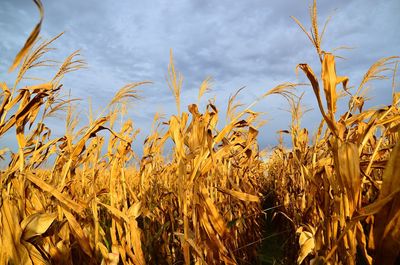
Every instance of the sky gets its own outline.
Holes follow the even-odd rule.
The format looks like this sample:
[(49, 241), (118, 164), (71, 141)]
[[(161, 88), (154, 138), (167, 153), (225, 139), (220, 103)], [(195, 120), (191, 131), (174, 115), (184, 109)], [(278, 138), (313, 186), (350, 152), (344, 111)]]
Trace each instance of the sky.
[[(88, 111), (89, 99), (93, 104), (94, 110), (98, 112), (110, 101), (117, 90), (127, 83), (149, 80), (154, 84), (142, 86), (140, 94), (143, 98), (129, 105), (129, 116), (141, 131), (133, 146), (138, 153), (149, 130), (154, 114), (159, 111), (167, 116), (176, 114), (175, 102), (166, 82), (169, 53), (172, 48), (176, 67), (184, 77), (182, 92), (182, 110), (186, 110), (188, 104), (197, 102), (198, 89), (202, 81), (209, 76), (213, 77), (212, 91), (206, 95), (200, 105), (202, 110), (209, 99), (214, 98), (221, 113), (225, 112), (229, 96), (242, 87), (246, 87), (238, 98), (244, 104), (250, 104), (259, 96), (280, 83), (305, 81), (303, 75), (296, 76), (295, 68), (298, 63), (309, 63), (317, 74), (319, 69), (316, 53), (307, 37), (289, 16), (296, 16), (306, 28), (310, 27), (309, 10), (312, 0), (249, 0), (245, 1), (209, 0), (134, 1), (122, 0), (69, 0), (59, 1), (42, 0), (45, 12), (41, 35), (45, 38), (50, 38), (61, 32), (66, 32), (54, 45), (57, 49), (50, 55), (59, 60), (79, 49), (89, 68), (68, 75), (64, 80), (64, 89), (74, 97), (82, 99), (79, 106), (84, 117)], [(332, 14), (321, 48), (328, 52), (339, 46), (348, 46), (354, 49), (334, 52), (346, 59), (337, 59), (337, 73), (350, 77), (350, 86), (357, 86), (364, 74), (373, 63), (380, 58), (400, 54), (400, 0), (350, 0), (318, 1), (319, 21), (321, 25)], [(12, 75), (7, 74), (7, 69), (40, 17), (33, 2), (29, 0), (0, 0), (0, 81), (12, 82)], [(287, 129), (290, 123), (287, 103), (279, 96), (274, 95), (260, 102), (253, 110), (263, 112), (268, 123), (260, 130), (259, 141), (261, 148), (270, 148), (277, 144), (277, 130)], [(304, 92), (303, 105), (311, 111), (305, 114), (302, 125), (312, 132), (316, 129), (321, 118), (311, 86), (297, 89), (298, 94)], [(388, 105), (391, 101), (391, 79), (372, 83), (369, 94), (372, 99), (370, 105)], [(50, 121), (50, 127), (61, 133), (64, 126), (63, 119)], [(0, 148), (9, 144), (15, 136), (9, 135), (0, 139)], [(343, 102), (338, 109), (343, 111), (348, 102)]]

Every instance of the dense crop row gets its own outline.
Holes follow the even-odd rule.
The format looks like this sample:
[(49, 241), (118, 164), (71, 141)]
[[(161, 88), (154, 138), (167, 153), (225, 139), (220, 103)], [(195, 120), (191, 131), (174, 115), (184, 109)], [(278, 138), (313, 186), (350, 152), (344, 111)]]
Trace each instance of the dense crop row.
[[(311, 11), (311, 33), (296, 20), (315, 47), (321, 63), (321, 78), (317, 77), (307, 64), (297, 65), (310, 81), (322, 118), (318, 131), (310, 142), (308, 131), (300, 126), (301, 111), (300, 98), (295, 95), (295, 84), (282, 84), (262, 95), (259, 100), (272, 94), (279, 94), (286, 98), (292, 109), (292, 125), (282, 133), (290, 134), (292, 141), (290, 149), (278, 144), (267, 161), (257, 144), (258, 129), (262, 122), (258, 114), (249, 108), (242, 109), (235, 95), (229, 98), (226, 123), (219, 124), (219, 110), (211, 100), (202, 112), (196, 104), (189, 105), (186, 111), (181, 111), (180, 98), (182, 78), (175, 68), (171, 52), (168, 83), (176, 102), (178, 112), (163, 124), (155, 117), (151, 134), (145, 139), (142, 157), (137, 156), (131, 146), (137, 133), (131, 120), (120, 121), (129, 101), (138, 98), (137, 88), (150, 82), (131, 83), (119, 90), (99, 117), (91, 115), (86, 126), (78, 129), (79, 117), (73, 111), (74, 99), (62, 97), (62, 77), (85, 66), (75, 51), (58, 66), (52, 79), (47, 82), (21, 87), (28, 72), (35, 68), (54, 66), (54, 62), (44, 58), (58, 37), (41, 43), (37, 41), (41, 26), (42, 18), (11, 66), (10, 71), (19, 70), (13, 86), (2, 82), (0, 100), (0, 137), (13, 133), (18, 144), (18, 152), (12, 152), (5, 146), (0, 147), (0, 158), (7, 159), (8, 166), (0, 172), (0, 264), (253, 264), (259, 261), (259, 247), (266, 227), (263, 205), (275, 205), (275, 215), (280, 215), (289, 223), (292, 246), (298, 263), (331, 264), (393, 264), (399, 260), (400, 216), (400, 155), (399, 132), (400, 126), (399, 93), (394, 91), (397, 62), (397, 57), (384, 58), (373, 64), (354, 93), (347, 88), (348, 77), (336, 76), (335, 55), (322, 51), (321, 40), (324, 32), (319, 32), (315, 1)], [(394, 70), (392, 102), (388, 106), (377, 109), (363, 109), (363, 91), (370, 80), (382, 79), (389, 70)], [(57, 112), (66, 113), (66, 133), (60, 137), (53, 137), (46, 121)], [(337, 112), (337, 100), (342, 96), (348, 99), (350, 108), (339, 116)], [(205, 80), (199, 90), (199, 99), (209, 88), (209, 80)], [(174, 143), (169, 155), (165, 155), (167, 141)], [(158, 126), (165, 126), (168, 130), (162, 134)], [(41, 2), (36, 0), (38, 7), (42, 11)]]

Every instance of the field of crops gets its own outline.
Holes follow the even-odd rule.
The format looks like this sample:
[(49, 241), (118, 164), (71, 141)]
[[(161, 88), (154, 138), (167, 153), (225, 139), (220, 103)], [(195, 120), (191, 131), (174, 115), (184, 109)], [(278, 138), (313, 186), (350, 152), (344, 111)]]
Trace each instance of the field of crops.
[[(400, 264), (400, 93), (396, 91), (396, 73), (399, 57), (380, 58), (365, 74), (359, 86), (351, 89), (347, 87), (348, 77), (336, 75), (334, 54), (324, 51), (320, 44), (326, 28), (318, 29), (316, 2), (310, 9), (311, 31), (294, 18), (314, 46), (321, 68), (312, 70), (308, 64), (298, 64), (298, 72), (306, 76), (315, 95), (316, 105), (321, 114), (320, 128), (311, 137), (306, 129), (301, 127), (302, 105), (294, 83), (283, 83), (260, 96), (259, 101), (273, 94), (283, 95), (291, 108), (292, 120), (290, 128), (280, 132), (291, 137), (291, 144), (285, 147), (281, 141), (269, 154), (259, 149), (257, 132), (263, 123), (259, 113), (250, 110), (258, 101), (245, 108), (236, 99), (239, 91), (231, 97), (225, 114), (211, 102), (202, 110), (195, 104), (181, 107), (180, 100), (182, 77), (174, 65), (172, 51), (168, 71), (168, 85), (176, 101), (177, 113), (162, 123), (158, 116), (154, 117), (152, 132), (143, 143), (143, 154), (139, 157), (131, 147), (137, 133), (132, 121), (123, 117), (129, 102), (141, 98), (138, 89), (148, 82), (128, 84), (118, 91), (100, 116), (89, 115), (89, 123), (80, 128), (79, 113), (74, 112), (75, 99), (62, 96), (62, 78), (68, 73), (86, 66), (75, 51), (54, 69), (55, 74), (50, 80), (29, 86), (20, 86), (32, 70), (55, 62), (43, 59), (59, 36), (42, 42), (39, 37), (43, 14), (41, 1), (35, 0), (42, 17), (10, 68), (10, 72), (17, 72), (13, 85), (0, 81), (0, 137), (12, 133), (19, 148), (13, 153), (11, 146), (0, 146), (0, 158), (8, 166), (0, 170), (0, 264), (289, 264)], [(364, 109), (365, 90), (371, 80), (392, 78), (392, 86), (383, 93), (392, 93), (392, 100), (385, 107)], [(58, 112), (65, 115), (65, 135), (55, 138), (46, 121)], [(279, 243), (280, 253), (270, 253), (271, 237), (286, 238)], [(348, 111), (337, 113), (337, 100), (348, 102)], [(198, 94), (199, 100), (209, 88), (208, 78), (200, 86)], [(168, 128), (162, 134), (161, 127)], [(219, 121), (226, 116), (228, 121)], [(314, 73), (321, 72), (321, 78)]]

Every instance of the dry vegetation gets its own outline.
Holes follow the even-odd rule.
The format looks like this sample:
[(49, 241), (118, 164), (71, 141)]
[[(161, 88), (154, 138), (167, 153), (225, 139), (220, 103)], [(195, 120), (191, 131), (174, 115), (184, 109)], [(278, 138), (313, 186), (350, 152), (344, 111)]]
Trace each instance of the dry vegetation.
[[(21, 83), (32, 68), (54, 66), (52, 61), (43, 58), (57, 38), (38, 43), (42, 18), (9, 70), (20, 69), (12, 87), (3, 82), (0, 100), (0, 137), (13, 131), (18, 143), (18, 153), (13, 153), (4, 146), (0, 148), (0, 159), (9, 156), (8, 167), (1, 171), (0, 222), (0, 264), (256, 264), (265, 224), (263, 206), (266, 200), (277, 207), (275, 213), (289, 222), (296, 261), (305, 264), (393, 264), (399, 261), (400, 237), (400, 132), (399, 93), (394, 92), (389, 106), (363, 110), (363, 91), (370, 80), (385, 78), (384, 73), (397, 68), (397, 57), (384, 58), (375, 63), (365, 75), (356, 92), (352, 93), (347, 87), (348, 78), (336, 76), (335, 56), (321, 49), (322, 34), (318, 27), (315, 1), (311, 11), (312, 26), (310, 33), (296, 20), (314, 45), (321, 62), (321, 79), (317, 77), (307, 64), (299, 64), (298, 69), (305, 73), (311, 84), (323, 119), (311, 145), (307, 130), (300, 127), (302, 111), (299, 98), (293, 94), (295, 84), (283, 84), (262, 95), (260, 99), (274, 93), (284, 96), (292, 107), (292, 126), (284, 132), (291, 136), (292, 146), (289, 150), (280, 143), (266, 162), (257, 144), (258, 129), (262, 124), (258, 113), (240, 107), (234, 96), (230, 98), (224, 127), (217, 127), (219, 112), (211, 101), (201, 114), (196, 104), (189, 105), (187, 113), (180, 110), (181, 75), (175, 70), (171, 53), (168, 84), (176, 100), (177, 113), (164, 124), (155, 116), (153, 130), (144, 143), (142, 157), (138, 158), (130, 146), (137, 133), (132, 121), (117, 122), (124, 112), (130, 99), (138, 98), (137, 87), (149, 82), (129, 84), (118, 91), (99, 117), (91, 115), (87, 126), (78, 129), (78, 117), (73, 111), (73, 100), (61, 96), (63, 75), (86, 66), (75, 51), (59, 67), (50, 82), (21, 87)], [(45, 123), (55, 112), (63, 112), (67, 115), (65, 136), (54, 138)], [(336, 114), (337, 99), (349, 101), (349, 109), (341, 115)], [(163, 155), (166, 141), (173, 141), (173, 148), (168, 156)], [(209, 79), (200, 86), (199, 99), (209, 88)], [(43, 17), (41, 1), (35, 0), (37, 5)], [(167, 127), (167, 132), (161, 133), (159, 126)], [(53, 161), (51, 168), (43, 165)], [(336, 87), (343, 84), (343, 90)]]

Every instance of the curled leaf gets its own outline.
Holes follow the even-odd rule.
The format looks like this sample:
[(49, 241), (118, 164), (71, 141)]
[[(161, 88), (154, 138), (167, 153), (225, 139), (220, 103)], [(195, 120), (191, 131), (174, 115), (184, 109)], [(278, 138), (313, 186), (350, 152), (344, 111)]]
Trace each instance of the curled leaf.
[(48, 229), (52, 224), (56, 218), (57, 214), (55, 213), (50, 214), (48, 213), (35, 213), (25, 218), (21, 223), (21, 227), (23, 231), (22, 234), (22, 239), (26, 241), (36, 236), (41, 235), (47, 231)]
[(311, 254), (314, 249), (315, 245), (315, 241), (314, 237), (312, 233), (307, 231), (302, 231), (301, 230), (299, 239), (300, 251), (297, 261), (298, 264), (301, 264), (306, 257), (310, 254)]

